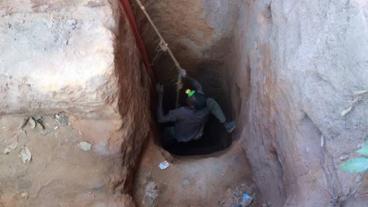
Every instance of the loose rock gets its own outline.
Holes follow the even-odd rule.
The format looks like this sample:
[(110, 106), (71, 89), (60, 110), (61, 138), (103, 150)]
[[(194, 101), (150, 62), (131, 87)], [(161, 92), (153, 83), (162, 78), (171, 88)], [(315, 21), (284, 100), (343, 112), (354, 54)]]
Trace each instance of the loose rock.
[(21, 195), (22, 198), (24, 199), (28, 199), (29, 195), (30, 194), (26, 192), (22, 192)]
[(24, 146), (21, 151), (20, 153), (20, 157), (23, 163), (27, 163), (31, 161), (32, 157), (32, 155), (29, 149), (27, 148), (29, 147)]
[(91, 144), (87, 142), (83, 141), (84, 142), (81, 142), (78, 144), (79, 148), (83, 150), (84, 151), (90, 151), (92, 148), (92, 144)]
[(17, 148), (18, 143), (16, 142), (13, 143), (9, 145), (5, 148), (3, 153), (5, 154), (9, 154), (9, 153)]
[(67, 126), (69, 123), (69, 119), (67, 115), (63, 112), (62, 112), (55, 114), (55, 118), (59, 125), (62, 126)]
[(155, 207), (156, 205), (156, 201), (158, 197), (159, 193), (159, 191), (158, 187), (156, 183), (152, 181), (148, 182), (145, 188), (145, 193), (143, 202), (144, 206), (149, 207)]
[(37, 124), (37, 122), (32, 118), (30, 118), (29, 121), (30, 124), (32, 129), (36, 128)]

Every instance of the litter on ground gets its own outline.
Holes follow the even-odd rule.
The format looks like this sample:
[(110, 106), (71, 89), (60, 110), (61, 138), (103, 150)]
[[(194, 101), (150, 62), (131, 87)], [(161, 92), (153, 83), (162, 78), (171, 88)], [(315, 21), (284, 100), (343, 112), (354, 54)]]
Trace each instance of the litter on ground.
[(164, 161), (160, 163), (159, 166), (160, 169), (163, 170), (167, 169), (170, 165), (170, 163), (166, 161)]

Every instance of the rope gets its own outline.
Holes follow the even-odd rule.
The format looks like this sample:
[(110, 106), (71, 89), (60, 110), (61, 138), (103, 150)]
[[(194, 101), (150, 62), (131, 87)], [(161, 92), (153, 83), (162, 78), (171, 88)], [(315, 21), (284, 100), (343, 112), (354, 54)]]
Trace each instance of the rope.
[(152, 60), (152, 65), (154, 65), (156, 61), (160, 58), (163, 53), (167, 51), (167, 49), (165, 48), (163, 48), (161, 40), (159, 44), (157, 44), (157, 46), (154, 51), (155, 55), (153, 59)]
[(140, 0), (136, 0), (136, 4), (137, 3), (144, 14), (153, 28), (155, 32), (160, 39), (160, 46), (162, 51), (167, 51), (169, 55), (173, 61), (178, 71), (177, 84), (176, 82), (177, 87), (176, 90), (177, 94), (176, 99), (176, 107), (178, 107), (179, 103), (179, 96), (182, 84), (181, 68), (180, 64), (174, 55), (172, 51), (168, 46), (168, 44), (163, 37), (155, 24), (148, 13), (147, 12), (144, 6)]

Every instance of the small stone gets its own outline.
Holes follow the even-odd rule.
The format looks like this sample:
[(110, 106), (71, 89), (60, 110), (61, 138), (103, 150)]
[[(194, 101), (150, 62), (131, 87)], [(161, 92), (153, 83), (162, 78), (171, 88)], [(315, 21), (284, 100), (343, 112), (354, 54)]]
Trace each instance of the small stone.
[(28, 199), (29, 195), (27, 192), (23, 192), (22, 191), (21, 196), (23, 199)]
[(20, 156), (21, 159), (23, 163), (27, 163), (31, 161), (32, 157), (30, 150), (29, 151), (28, 147), (24, 146), (21, 151), (19, 156)]
[(54, 116), (56, 120), (60, 126), (67, 126), (69, 123), (69, 119), (67, 115), (63, 112), (58, 112), (60, 113), (55, 114), (55, 116)]
[(5, 154), (9, 154), (9, 153), (17, 148), (18, 143), (16, 142), (13, 143), (9, 145), (5, 148), (3, 153)]
[(145, 192), (143, 202), (144, 206), (155, 206), (157, 198), (158, 198), (159, 192), (158, 186), (155, 182), (151, 181), (150, 182), (149, 181), (145, 187)]
[(340, 162), (341, 161), (344, 161), (348, 159), (350, 157), (347, 155), (343, 155), (339, 157)]
[(29, 121), (30, 124), (32, 129), (36, 128), (37, 124), (37, 122), (32, 118), (30, 118)]
[(81, 142), (78, 144), (79, 148), (83, 150), (84, 151), (90, 151), (92, 148), (92, 144), (91, 144), (87, 142), (83, 141), (84, 142)]

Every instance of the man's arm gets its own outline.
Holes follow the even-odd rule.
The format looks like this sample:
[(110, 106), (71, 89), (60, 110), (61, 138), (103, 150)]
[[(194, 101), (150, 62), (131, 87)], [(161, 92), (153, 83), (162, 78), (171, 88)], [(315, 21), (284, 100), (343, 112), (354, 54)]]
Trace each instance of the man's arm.
[(164, 114), (163, 109), (163, 94), (164, 90), (162, 85), (157, 85), (156, 89), (158, 93), (158, 99), (157, 114), (157, 118), (159, 123), (161, 123), (172, 122), (176, 120), (175, 112), (171, 111), (166, 115)]

